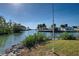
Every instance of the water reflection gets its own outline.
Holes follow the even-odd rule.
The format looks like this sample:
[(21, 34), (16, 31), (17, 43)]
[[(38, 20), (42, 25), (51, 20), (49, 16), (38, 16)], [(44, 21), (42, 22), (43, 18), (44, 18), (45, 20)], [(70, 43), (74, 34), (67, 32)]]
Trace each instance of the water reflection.
[(37, 32), (34, 30), (30, 30), (32, 31), (25, 31), (20, 33), (16, 33), (8, 35), (0, 35), (0, 54), (3, 54), (5, 51), (5, 49), (9, 48), (13, 45), (19, 43), (23, 40), (28, 36)]
[(1, 35), (0, 38), (0, 47), (4, 46), (6, 41), (7, 41), (8, 36), (6, 35)]

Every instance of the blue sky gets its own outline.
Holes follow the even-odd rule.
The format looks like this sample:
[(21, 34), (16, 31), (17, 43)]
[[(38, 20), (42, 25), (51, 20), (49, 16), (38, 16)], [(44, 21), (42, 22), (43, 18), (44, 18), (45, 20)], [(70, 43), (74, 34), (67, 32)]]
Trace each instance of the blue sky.
[[(29, 3), (23, 4), (19, 4), (9, 3), (7, 4), (0, 4), (0, 16), (4, 16), (4, 17), (7, 21), (12, 20), (12, 22), (15, 22), (20, 23), (26, 26), (29, 26), (31, 28), (36, 28), (37, 26), (37, 24), (44, 23), (45, 23), (49, 28), (52, 23), (53, 15), (53, 4), (44, 4), (46, 3), (42, 4), (29, 4), (31, 3), (27, 4)], [(75, 25), (79, 26), (79, 4), (54, 4), (54, 15), (55, 19), (54, 17), (55, 22), (57, 25), (58, 26), (61, 24), (69, 24), (69, 26), (71, 26)]]
[(12, 20), (12, 22), (15, 22), (20, 23), (26, 26), (29, 26), (31, 28), (36, 28), (37, 26), (37, 24), (44, 23), (47, 25), (48, 25), (48, 28), (52, 23), (52, 4), (26, 4), (28, 3), (24, 4), (15, 4), (11, 3), (13, 4), (10, 3), (8, 4), (0, 4), (0, 16), (4, 16), (5, 19), (7, 19), (7, 21)]
[(72, 26), (75, 25), (79, 26), (79, 4), (54, 4), (54, 11), (55, 15), (54, 13), (55, 18), (53, 19), (55, 19), (55, 23), (59, 26), (61, 24), (66, 24), (66, 23), (70, 25), (68, 26)]

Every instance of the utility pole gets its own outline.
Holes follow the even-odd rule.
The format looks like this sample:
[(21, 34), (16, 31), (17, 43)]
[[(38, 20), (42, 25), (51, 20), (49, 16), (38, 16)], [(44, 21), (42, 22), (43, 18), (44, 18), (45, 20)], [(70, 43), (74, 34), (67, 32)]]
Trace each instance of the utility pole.
[(55, 41), (55, 36), (54, 25), (54, 2), (52, 5), (52, 17), (53, 15), (52, 20), (53, 27), (52, 31), (52, 35), (53, 45), (52, 52), (55, 54), (54, 42), (55, 42), (54, 39)]
[(53, 36), (52, 40), (55, 40), (55, 31), (54, 20), (54, 3), (53, 3), (52, 7), (53, 5), (52, 9), (53, 7), (53, 30), (52, 33), (53, 31)]

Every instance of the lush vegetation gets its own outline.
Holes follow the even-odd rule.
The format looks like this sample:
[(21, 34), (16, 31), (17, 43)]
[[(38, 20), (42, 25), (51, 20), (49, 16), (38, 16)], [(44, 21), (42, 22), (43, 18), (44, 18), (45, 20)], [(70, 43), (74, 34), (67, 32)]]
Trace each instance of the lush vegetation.
[(66, 32), (65, 32), (60, 35), (60, 39), (65, 40), (76, 40), (76, 37), (71, 34), (70, 34)]
[(20, 51), (20, 55), (23, 56), (30, 56), (28, 55), (33, 56), (51, 56), (56, 55), (52, 52), (54, 51), (53, 48), (54, 48), (53, 43), (54, 45), (53, 40), (49, 40), (51, 41), (47, 41), (43, 44), (39, 45), (35, 48), (32, 48), (30, 52), (28, 49), (24, 49)]
[(6, 22), (6, 19), (2, 16), (0, 16), (0, 34), (10, 33), (24, 31), (22, 30), (26, 30), (26, 27), (20, 24), (14, 23), (13, 24), (10, 19), (10, 22)]
[(30, 35), (23, 41), (22, 42), (23, 45), (30, 49), (30, 48), (35, 47), (35, 45), (39, 44), (48, 40), (48, 37), (47, 37), (41, 33), (36, 33), (32, 35)]
[(46, 41), (46, 43), (42, 45), (37, 46), (37, 48), (36, 49), (32, 48), (32, 52), (31, 50), (29, 53), (27, 49), (25, 49), (21, 51), (21, 55), (25, 56), (23, 55), (29, 55), (34, 56), (32, 55), (36, 56), (36, 55), (40, 56), (44, 56), (49, 55), (47, 56), (51, 55), (54, 56), (52, 55), (63, 56), (79, 56), (79, 40), (49, 40), (51, 41)]
[(65, 28), (68, 27), (68, 24), (61, 24), (60, 26), (61, 28)]
[(27, 30), (26, 29), (26, 27), (20, 24), (17, 24), (15, 23), (12, 28), (13, 28), (13, 32), (19, 32)]

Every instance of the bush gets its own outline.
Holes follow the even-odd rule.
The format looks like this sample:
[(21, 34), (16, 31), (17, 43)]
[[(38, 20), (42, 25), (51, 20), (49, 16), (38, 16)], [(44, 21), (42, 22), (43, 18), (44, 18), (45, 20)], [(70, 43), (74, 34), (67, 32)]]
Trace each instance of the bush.
[(34, 36), (36, 40), (36, 44), (37, 42), (39, 44), (48, 40), (48, 37), (45, 37), (47, 36), (42, 33), (35, 33)]
[(60, 34), (60, 38), (64, 40), (77, 40), (75, 39), (77, 38), (72, 35), (66, 32), (64, 32), (61, 36)]
[(30, 35), (24, 40), (22, 42), (23, 45), (30, 49), (31, 47), (35, 47), (36, 44), (39, 44), (43, 42), (47, 41), (48, 38), (46, 36), (41, 33), (35, 33), (34, 35)]
[(29, 48), (29, 50), (32, 46), (33, 48), (35, 44), (35, 38), (31, 35), (29, 35), (23, 42), (22, 40), (23, 45)]

